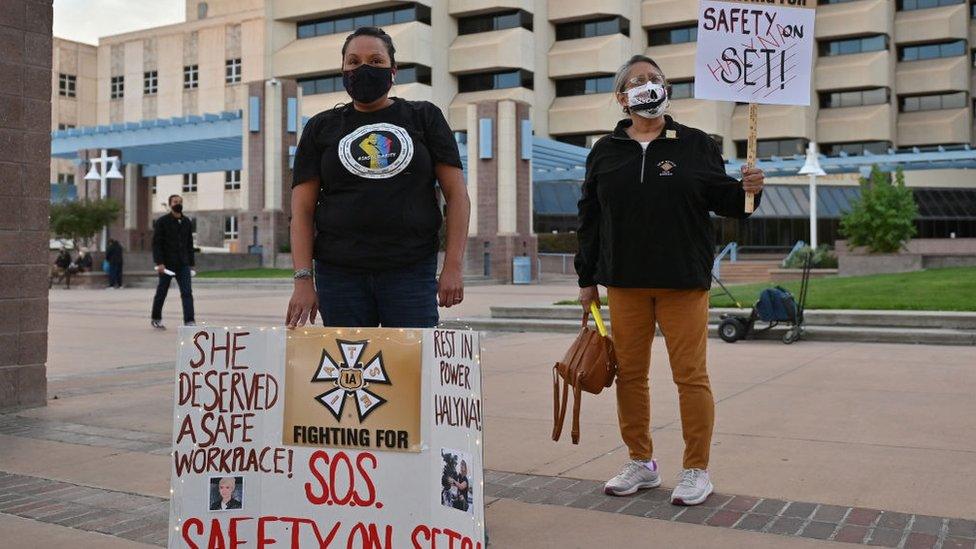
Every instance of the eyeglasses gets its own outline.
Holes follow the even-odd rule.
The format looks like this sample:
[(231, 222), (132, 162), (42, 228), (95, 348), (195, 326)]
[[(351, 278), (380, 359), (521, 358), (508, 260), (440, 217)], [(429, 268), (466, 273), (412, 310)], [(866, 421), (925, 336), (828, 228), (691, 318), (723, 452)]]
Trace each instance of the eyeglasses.
[(645, 85), (650, 82), (654, 84), (661, 85), (665, 85), (665, 80), (663, 76), (656, 74), (650, 75), (642, 75), (634, 77), (627, 81), (627, 89), (635, 87), (639, 87)]

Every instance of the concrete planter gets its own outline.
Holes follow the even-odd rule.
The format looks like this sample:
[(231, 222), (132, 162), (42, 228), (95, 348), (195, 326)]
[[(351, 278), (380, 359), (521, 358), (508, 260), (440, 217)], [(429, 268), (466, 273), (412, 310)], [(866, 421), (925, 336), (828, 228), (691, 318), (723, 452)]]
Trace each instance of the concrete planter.
[[(769, 271), (772, 282), (783, 282), (799, 280), (802, 278), (802, 269), (771, 269)], [(838, 276), (838, 269), (811, 269), (810, 274), (810, 278), (824, 278)]]
[(864, 248), (849, 248), (846, 241), (840, 240), (834, 244), (838, 258), (840, 276), (851, 276), (919, 271), (925, 269), (968, 266), (976, 266), (976, 238), (958, 238), (956, 239), (914, 239), (906, 243), (902, 251), (895, 254), (869, 254)]
[(923, 256), (919, 254), (850, 254), (838, 256), (839, 265), (838, 272), (839, 276), (859, 276), (877, 274), (898, 273), (919, 271), (923, 269)]

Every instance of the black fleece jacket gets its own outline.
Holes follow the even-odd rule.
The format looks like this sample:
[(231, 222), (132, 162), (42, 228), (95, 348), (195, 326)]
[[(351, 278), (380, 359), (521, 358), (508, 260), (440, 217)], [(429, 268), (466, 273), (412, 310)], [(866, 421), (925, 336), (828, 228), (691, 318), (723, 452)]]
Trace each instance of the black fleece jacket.
[[(741, 182), (727, 175), (719, 146), (704, 132), (677, 123), (667, 115), (665, 126), (660, 136), (650, 143), (646, 151), (625, 132), (632, 123), (630, 119), (621, 120), (612, 134), (596, 142), (587, 158), (585, 179), (579, 204), (579, 250), (574, 261), (581, 288), (596, 285), (633, 288), (709, 289), (711, 284), (711, 271), (714, 255), (714, 239), (710, 211), (722, 216), (744, 219), (750, 216), (744, 212), (744, 192)], [(755, 196), (755, 208), (759, 207), (761, 193)]]

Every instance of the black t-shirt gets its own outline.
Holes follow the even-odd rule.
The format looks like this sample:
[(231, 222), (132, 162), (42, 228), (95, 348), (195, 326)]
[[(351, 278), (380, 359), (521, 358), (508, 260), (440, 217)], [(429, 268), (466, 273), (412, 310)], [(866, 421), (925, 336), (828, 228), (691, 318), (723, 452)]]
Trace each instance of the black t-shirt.
[(294, 157), (293, 186), (311, 180), (320, 181), (320, 191), (315, 213), (314, 260), (356, 272), (376, 272), (411, 265), (434, 256), (438, 248), (438, 233), (442, 220), (435, 190), (434, 164), (445, 164), (461, 168), (457, 145), (452, 132), (440, 110), (431, 103), (393, 98), (393, 104), (381, 110), (368, 113), (356, 111), (351, 104), (319, 113), (307, 122)]

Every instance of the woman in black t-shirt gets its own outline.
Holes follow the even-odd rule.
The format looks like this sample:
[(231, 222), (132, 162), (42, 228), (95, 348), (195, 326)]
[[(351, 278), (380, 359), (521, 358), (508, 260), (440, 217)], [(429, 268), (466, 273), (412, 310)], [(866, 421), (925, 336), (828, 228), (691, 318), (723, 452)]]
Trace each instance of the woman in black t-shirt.
[[(293, 173), (291, 237), (296, 283), (285, 318), (289, 327), (313, 323), (319, 310), (326, 326), (434, 327), (438, 322), (437, 305), (450, 307), (463, 301), (462, 263), (470, 210), (456, 140), (441, 111), (429, 102), (388, 97), (396, 76), (395, 51), (391, 38), (377, 27), (363, 27), (348, 36), (343, 46), (343, 83), (353, 102), (317, 114), (307, 122), (295, 154)], [(447, 204), (446, 253), (439, 280), (437, 276), (438, 233), (442, 220), (435, 185), (438, 182)]]

